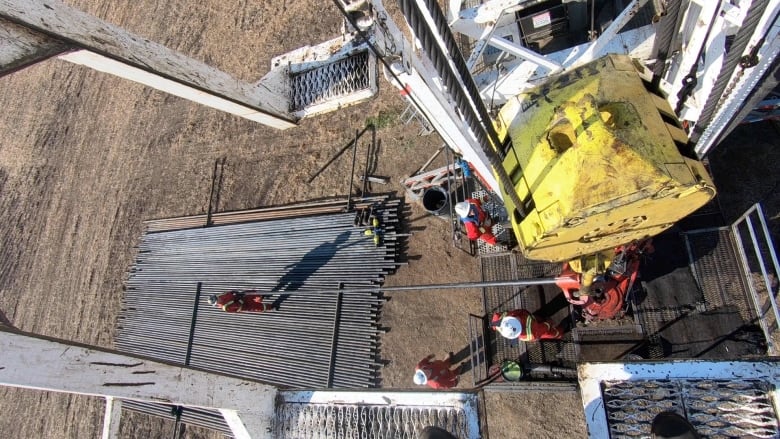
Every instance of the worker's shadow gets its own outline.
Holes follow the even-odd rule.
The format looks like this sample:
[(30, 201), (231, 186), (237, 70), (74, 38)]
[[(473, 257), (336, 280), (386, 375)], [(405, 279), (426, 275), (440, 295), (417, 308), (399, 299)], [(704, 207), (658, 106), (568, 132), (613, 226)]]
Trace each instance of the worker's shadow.
[(466, 360), (470, 360), (471, 356), (471, 352), (469, 346), (467, 345), (457, 352), (453, 354), (450, 360), (450, 364), (454, 366), (458, 365), (458, 363), (461, 363), (459, 372), (461, 375), (464, 374), (472, 369), (472, 365), (471, 361), (463, 361)]
[[(333, 242), (322, 243), (305, 254), (300, 261), (285, 267), (286, 273), (279, 279), (278, 283), (269, 293), (292, 291), (296, 291), (305, 286), (306, 281), (322, 267), (328, 263), (339, 251), (358, 243), (354, 242), (349, 244), (344, 244), (350, 236), (350, 232), (346, 231), (339, 234)], [(273, 305), (274, 309), (279, 310), (282, 303), (289, 298), (290, 294), (283, 293), (274, 301)], [(336, 289), (340, 286), (334, 282), (332, 289)]]

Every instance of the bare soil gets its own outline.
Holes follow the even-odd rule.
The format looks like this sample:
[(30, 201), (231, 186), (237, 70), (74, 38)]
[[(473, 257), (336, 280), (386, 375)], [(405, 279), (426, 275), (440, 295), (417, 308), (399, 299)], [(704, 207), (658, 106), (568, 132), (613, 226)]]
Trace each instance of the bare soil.
[[(21, 330), (111, 348), (123, 283), (146, 219), (206, 213), (214, 160), (226, 157), (225, 175), (218, 210), (229, 211), (312, 200), (347, 194), (350, 157), (346, 153), (309, 184), (308, 180), (372, 117), (393, 115), (397, 122), (378, 131), (381, 145), (375, 174), (392, 177), (390, 187), (374, 185), (374, 191), (402, 191), (398, 181), (415, 171), (442, 143), (437, 136), (417, 137), (418, 126), (398, 124), (397, 117), (407, 105), (387, 82), (381, 82), (379, 96), (367, 103), (301, 122), (300, 127), (278, 131), (132, 83), (58, 60), (50, 60), (0, 79), (0, 134), (0, 227), (2, 231), (2, 257), (0, 261), (0, 322)], [(306, 44), (315, 44), (338, 35), (341, 16), (330, 2), (295, 2), (283, 0), (139, 0), (133, 1), (73, 0), (66, 3), (247, 80), (257, 80), (267, 71), (272, 57)], [(433, 352), (440, 357), (467, 347), (467, 314), (481, 314), (481, 298), (478, 290), (439, 291), (396, 293), (385, 306), (381, 324), (391, 330), (382, 338), (382, 358), (388, 362), (382, 373), (383, 388), (412, 388), (411, 373), (418, 360)], [(0, 387), (0, 436), (11, 438), (70, 438), (99, 437), (105, 402), (96, 398)], [(581, 402), (577, 393), (486, 394), (487, 428), (493, 438), (586, 438)], [(479, 280), (477, 260), (452, 246), (450, 226), (413, 205), (410, 226), (415, 230), (408, 247), (412, 262), (387, 279), (388, 286)], [(172, 422), (127, 412), (122, 417), (121, 437), (172, 438)], [(763, 174), (773, 176), (769, 184), (754, 182), (752, 174), (739, 173), (766, 193), (773, 232), (777, 230), (778, 206), (774, 156), (756, 155), (743, 165), (764, 166)], [(734, 147), (718, 153), (724, 160), (712, 164), (716, 177), (732, 173)], [(189, 427), (184, 438), (220, 437), (212, 432)], [(724, 200), (730, 207), (741, 208), (749, 194)], [(471, 387), (470, 375), (465, 375), (458, 388)], [(769, 143), (778, 132), (767, 132), (763, 138)], [(756, 142), (745, 142), (744, 148), (756, 148)]]
[[(225, 175), (218, 210), (228, 211), (305, 201), (347, 194), (351, 159), (346, 153), (308, 185), (307, 180), (364, 126), (369, 117), (395, 118), (395, 123), (378, 131), (381, 145), (375, 174), (392, 177), (389, 187), (374, 185), (375, 192), (402, 191), (398, 181), (415, 171), (442, 143), (437, 136), (418, 137), (418, 127), (399, 124), (397, 118), (407, 105), (387, 82), (380, 82), (380, 95), (370, 102), (302, 122), (298, 128), (279, 131), (89, 69), (54, 59), (1, 78), (0, 113), (0, 225), (3, 234), (0, 270), (0, 321), (24, 331), (111, 348), (123, 283), (146, 219), (206, 213), (215, 159), (226, 157)], [(276, 0), (225, 2), (217, 0), (118, 1), (74, 0), (66, 3), (247, 80), (257, 80), (268, 70), (272, 56), (337, 36), (341, 18), (333, 4)], [(479, 290), (398, 293), (385, 306), (381, 324), (391, 330), (382, 338), (382, 357), (389, 363), (382, 373), (383, 388), (412, 388), (411, 373), (418, 360), (433, 352), (440, 356), (466, 347), (466, 315), (481, 312)], [(7, 438), (71, 438), (98, 437), (102, 428), (103, 399), (0, 387), (0, 433)], [(410, 226), (415, 230), (408, 249), (413, 261), (387, 280), (389, 285), (471, 281), (479, 279), (476, 260), (452, 246), (450, 225), (413, 205)], [(488, 398), (489, 422), (501, 437), (552, 437), (563, 430), (575, 432), (569, 437), (585, 437), (578, 397), (574, 393), (555, 398), (556, 404), (537, 404), (549, 400), (535, 395)], [(173, 423), (156, 418), (124, 412), (121, 437), (172, 437)], [(184, 438), (218, 437), (215, 433), (189, 427)], [(470, 376), (465, 376), (458, 387), (470, 387)], [(531, 422), (543, 413), (546, 423)]]

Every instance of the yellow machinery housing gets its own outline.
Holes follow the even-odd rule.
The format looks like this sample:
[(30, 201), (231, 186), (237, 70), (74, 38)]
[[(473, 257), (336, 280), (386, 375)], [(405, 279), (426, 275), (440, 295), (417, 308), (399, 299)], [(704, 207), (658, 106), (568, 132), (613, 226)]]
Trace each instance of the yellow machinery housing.
[(647, 84), (640, 73), (643, 69), (626, 56), (611, 55), (555, 77), (536, 88), (511, 99), (501, 110), (496, 123), (502, 143), (503, 166), (527, 212), (527, 216), (522, 219), (509, 197), (504, 197), (520, 247), (527, 258), (548, 261), (564, 261), (656, 235), (705, 204), (715, 196), (715, 190), (706, 169), (697, 159), (685, 157), (680, 151), (689, 140), (666, 100), (648, 91)]

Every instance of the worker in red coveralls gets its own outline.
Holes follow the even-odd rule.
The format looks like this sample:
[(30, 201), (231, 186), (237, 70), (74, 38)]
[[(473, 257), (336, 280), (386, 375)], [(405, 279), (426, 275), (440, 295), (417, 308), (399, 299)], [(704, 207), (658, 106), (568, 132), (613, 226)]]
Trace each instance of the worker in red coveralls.
[(539, 340), (555, 340), (563, 338), (563, 330), (559, 325), (555, 325), (551, 320), (539, 317), (523, 309), (517, 309), (511, 311), (500, 313), (494, 313), (491, 320), (491, 328), (498, 331), (502, 336), (508, 339), (517, 339), (528, 342)]
[(431, 360), (435, 354), (431, 354), (418, 363), (413, 379), (414, 383), (418, 385), (426, 385), (431, 388), (436, 389), (448, 389), (456, 386), (458, 382), (458, 376), (460, 368), (455, 371), (450, 370), (451, 365), (450, 360), (452, 355), (448, 355), (444, 360)]
[(492, 221), (490, 217), (482, 208), (480, 200), (469, 198), (464, 201), (460, 202), (455, 205), (455, 210), (466, 228), (467, 235), (470, 240), (480, 239), (491, 245), (496, 245), (496, 238), (492, 232)]
[(211, 295), (208, 300), (209, 304), (219, 308), (226, 312), (233, 313), (244, 313), (249, 312), (258, 313), (273, 310), (272, 306), (263, 303), (263, 296), (252, 290), (246, 291), (232, 290), (218, 296), (216, 295)]

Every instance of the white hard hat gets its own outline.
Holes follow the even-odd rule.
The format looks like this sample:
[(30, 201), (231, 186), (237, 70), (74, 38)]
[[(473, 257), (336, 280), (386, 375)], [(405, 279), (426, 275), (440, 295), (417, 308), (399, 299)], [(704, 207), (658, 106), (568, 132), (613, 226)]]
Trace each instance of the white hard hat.
[(418, 369), (415, 372), (413, 379), (414, 383), (418, 385), (425, 385), (427, 382), (427, 378), (425, 374), (422, 370)]
[(499, 333), (504, 337), (510, 339), (515, 339), (519, 337), (522, 331), (522, 325), (520, 321), (516, 318), (511, 316), (507, 316), (502, 319), (500, 325), (498, 329)]
[(457, 214), (461, 217), (465, 217), (468, 216), (470, 208), (470, 203), (465, 201), (461, 202), (460, 202), (455, 205), (455, 210)]

